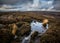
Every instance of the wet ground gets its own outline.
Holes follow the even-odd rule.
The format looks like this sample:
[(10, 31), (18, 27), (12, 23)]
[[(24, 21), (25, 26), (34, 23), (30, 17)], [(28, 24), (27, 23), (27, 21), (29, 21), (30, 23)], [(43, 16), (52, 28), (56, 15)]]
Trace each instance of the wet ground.
[[(6, 12), (4, 13), (0, 12), (0, 38), (1, 36), (0, 41), (1, 43), (5, 43), (9, 42), (14, 43), (21, 43), (24, 37), (28, 36), (30, 34), (31, 30), (30, 23), (34, 20), (36, 20), (40, 22), (41, 21), (42, 23), (42, 20), (47, 19), (49, 20), (49, 22), (48, 25), (49, 23), (49, 28), (46, 33), (45, 33), (41, 36), (37, 36), (38, 32), (35, 32), (31, 37), (30, 43), (34, 43), (35, 41), (41, 43), (59, 43), (60, 39), (60, 32), (59, 34), (60, 30), (60, 13), (58, 12)], [(15, 39), (14, 40), (14, 35), (13, 36), (12, 31), (13, 29), (17, 29), (16, 33), (15, 34), (15, 35), (19, 36)]]

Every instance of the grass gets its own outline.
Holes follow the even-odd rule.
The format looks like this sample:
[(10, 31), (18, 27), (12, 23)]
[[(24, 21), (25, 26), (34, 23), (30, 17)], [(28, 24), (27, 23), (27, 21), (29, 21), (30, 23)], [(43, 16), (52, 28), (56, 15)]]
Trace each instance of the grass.
[[(6, 42), (6, 41), (9, 35), (8, 34), (11, 34), (12, 35), (11, 31), (12, 31), (12, 24), (15, 24), (19, 28), (17, 29), (16, 35), (18, 35), (20, 37), (20, 39), (22, 39), (22, 37), (29, 35), (30, 32), (31, 30), (30, 24), (32, 20), (37, 20), (37, 21), (41, 21), (42, 22), (44, 19), (48, 19), (49, 20), (49, 23), (48, 23), (49, 24), (49, 29), (46, 31), (46, 33), (40, 37), (39, 37), (40, 38), (40, 42), (39, 43), (59, 43), (60, 40), (60, 13), (59, 12), (58, 13), (55, 13), (55, 12), (6, 12), (6, 13), (0, 13), (0, 24), (2, 24), (4, 26), (0, 27), (0, 37), (3, 37), (3, 40), (1, 39), (0, 40), (2, 40), (2, 41), (0, 41), (1, 42), (3, 43), (3, 42)], [(15, 41), (10, 41), (14, 43), (19, 43), (16, 40)], [(37, 36), (34, 36), (35, 33), (32, 35), (32, 39)], [(34, 43), (35, 40), (31, 40), (32, 42), (29, 42), (32, 43), (32, 42)], [(5, 34), (4, 36), (2, 36), (2, 32), (3, 32), (3, 34)], [(6, 31), (7, 35), (5, 34)], [(7, 36), (6, 38), (4, 36)], [(5, 30), (2, 29), (5, 29)], [(5, 31), (5, 30), (7, 30)], [(4, 31), (4, 32), (3, 32)], [(5, 39), (6, 39), (6, 40)], [(20, 43), (20, 42), (19, 42)]]

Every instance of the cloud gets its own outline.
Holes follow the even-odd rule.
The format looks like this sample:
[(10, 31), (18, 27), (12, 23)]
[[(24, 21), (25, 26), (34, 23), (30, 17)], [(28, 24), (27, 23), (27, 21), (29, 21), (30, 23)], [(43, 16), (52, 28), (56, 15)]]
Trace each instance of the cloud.
[(0, 3), (3, 4), (14, 4), (20, 1), (21, 0), (0, 0)]
[[(1, 10), (4, 11), (2, 10), (7, 11), (36, 11), (43, 10), (41, 11), (47, 10), (51, 10), (55, 7), (52, 5), (53, 1), (47, 1), (49, 2), (43, 1), (42, 0), (40, 4), (38, 1), (40, 0), (38, 0), (36, 4), (36, 0), (35, 1), (33, 4), (31, 1), (27, 1), (27, 3), (19, 4), (19, 3), (15, 5), (9, 5), (3, 4), (0, 8), (0, 12)], [(25, 0), (21, 1), (23, 2)]]

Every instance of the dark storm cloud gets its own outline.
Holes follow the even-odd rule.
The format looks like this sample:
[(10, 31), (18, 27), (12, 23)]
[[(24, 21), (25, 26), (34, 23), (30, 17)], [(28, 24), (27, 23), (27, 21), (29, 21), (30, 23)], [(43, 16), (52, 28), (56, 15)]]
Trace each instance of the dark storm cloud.
[(19, 1), (20, 0), (0, 0), (0, 4), (13, 4)]
[(59, 10), (60, 10), (60, 0), (55, 0), (54, 3), (54, 9)]
[(25, 3), (29, 1), (33, 1), (31, 0), (0, 0), (0, 4), (12, 4), (21, 3)]

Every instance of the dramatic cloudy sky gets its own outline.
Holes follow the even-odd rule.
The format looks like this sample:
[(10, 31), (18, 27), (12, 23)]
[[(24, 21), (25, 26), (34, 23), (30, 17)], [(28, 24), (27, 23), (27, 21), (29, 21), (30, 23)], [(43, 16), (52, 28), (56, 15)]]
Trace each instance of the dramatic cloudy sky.
[[(33, 0), (0, 0), (0, 10), (4, 9), (4, 7), (11, 8), (13, 6), (13, 8), (15, 8), (15, 7), (20, 7), (23, 6), (21, 10), (26, 10), (26, 7), (28, 10), (30, 10), (30, 7), (33, 4)], [(53, 7), (54, 6), (54, 9), (60, 10), (60, 0), (54, 0), (53, 4), (54, 3)], [(44, 4), (41, 5), (40, 3), (38, 7), (43, 6), (42, 8), (48, 8)], [(47, 6), (49, 6), (49, 9), (53, 8), (52, 6), (50, 7), (50, 4), (48, 5)], [(36, 9), (36, 6), (34, 6), (34, 8), (31, 8), (31, 9)], [(44, 1), (44, 0), (40, 0), (40, 1)], [(46, 0), (47, 2), (48, 0)], [(44, 2), (46, 4), (46, 2)], [(48, 2), (51, 3), (51, 2)], [(36, 5), (37, 3), (35, 4)], [(13, 9), (16, 10), (16, 9)], [(36, 1), (36, 0), (35, 0)], [(51, 0), (50, 0), (51, 1)], [(43, 6), (44, 5), (44, 6)], [(45, 7), (44, 6), (45, 6)], [(44, 10), (44, 9), (43, 10)]]

